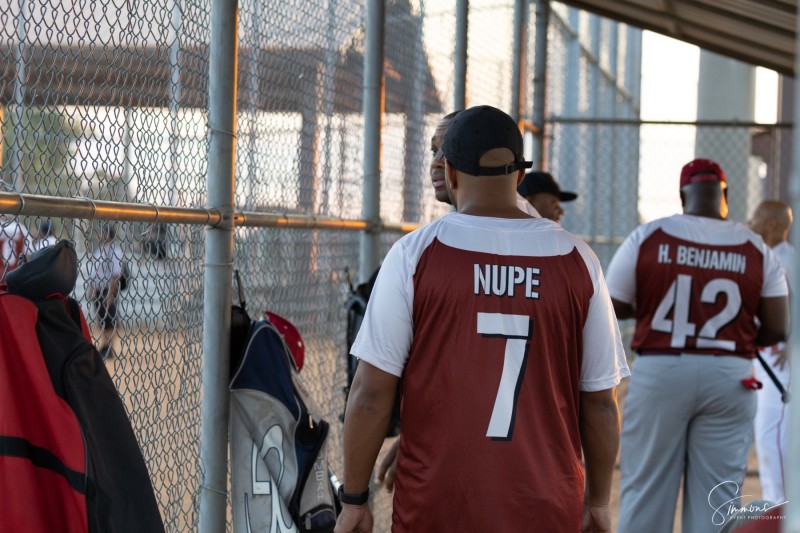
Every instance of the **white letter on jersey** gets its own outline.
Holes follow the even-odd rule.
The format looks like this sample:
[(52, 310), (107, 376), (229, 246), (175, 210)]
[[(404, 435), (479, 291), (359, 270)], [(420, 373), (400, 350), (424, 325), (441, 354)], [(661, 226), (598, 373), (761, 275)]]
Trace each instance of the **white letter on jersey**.
[(540, 285), (540, 281), (533, 276), (538, 276), (540, 273), (540, 269), (528, 267), (526, 270), (526, 298), (539, 299), (539, 292), (533, 291), (533, 287), (537, 287)]
[(687, 260), (686, 255), (687, 257), (687, 249), (685, 246), (679, 245), (677, 249), (677, 264), (682, 265), (686, 264)]
[(514, 294), (514, 290), (515, 286), (523, 282), (525, 278), (525, 271), (523, 268), (516, 266), (509, 266), (508, 285), (508, 295), (513, 298)]
[(482, 335), (506, 338), (506, 344), (502, 374), (495, 402), (486, 436), (502, 440), (510, 440), (512, 436), (517, 401), (527, 359), (527, 344), (532, 332), (532, 326), (530, 317), (523, 315), (515, 315), (495, 313), (483, 313), (479, 312), (477, 316), (477, 332)]
[(485, 273), (481, 270), (481, 266), (477, 264), (474, 264), (474, 294), (478, 295), (482, 292), (485, 296), (489, 294), (490, 265), (486, 265), (486, 269)]
[(491, 285), (493, 294), (497, 296), (502, 296), (505, 294), (507, 273), (507, 267), (498, 265), (492, 265), (491, 269), (492, 275)]
[(667, 264), (671, 263), (669, 256), (669, 244), (659, 244), (658, 253), (658, 263), (662, 263)]

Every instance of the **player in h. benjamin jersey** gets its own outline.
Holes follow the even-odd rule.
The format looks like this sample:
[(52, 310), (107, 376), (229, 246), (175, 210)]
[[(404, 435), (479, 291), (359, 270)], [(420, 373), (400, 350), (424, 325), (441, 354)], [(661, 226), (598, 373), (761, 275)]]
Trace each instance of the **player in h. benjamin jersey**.
[(361, 360), (349, 397), (345, 420), (344, 508), (337, 524), (336, 533), (373, 530), (371, 513), (365, 502), (370, 477), (384, 434), (399, 377), (403, 376), (402, 426), (393, 511), (392, 532), (458, 531), (462, 532), (579, 531), (582, 519), (598, 527), (609, 527), (608, 499), (619, 434), (615, 387), (628, 372), (616, 322), (598, 260), (587, 245), (549, 220), (529, 217), (516, 207), (516, 188), (524, 173), (521, 136), (514, 120), (500, 110), (486, 106), (464, 110), (452, 123), (444, 140), (447, 185), (459, 210), (400, 239), (383, 262), (364, 322), (352, 350)]
[(618, 318), (637, 318), (632, 347), (638, 354), (625, 403), (622, 431), (620, 533), (671, 532), (681, 477), (684, 486), (682, 525), (684, 532), (716, 532), (730, 515), (725, 505), (739, 501), (750, 446), (756, 397), (741, 381), (751, 376), (751, 361), (758, 345), (769, 345), (785, 339), (788, 327), (787, 288), (781, 266), (761, 238), (742, 224), (727, 220), (726, 178), (720, 167), (713, 161), (698, 158), (683, 167), (679, 186), (685, 213), (643, 224), (624, 241), (608, 268), (608, 286)]

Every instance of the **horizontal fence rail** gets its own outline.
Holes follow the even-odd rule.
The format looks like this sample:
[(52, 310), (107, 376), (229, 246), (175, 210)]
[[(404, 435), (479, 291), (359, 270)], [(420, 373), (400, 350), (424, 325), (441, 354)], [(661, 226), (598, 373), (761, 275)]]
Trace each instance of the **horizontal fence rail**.
[[(15, 216), (30, 216), (93, 220), (111, 220), (157, 224), (162, 223), (215, 226), (221, 222), (221, 216), (218, 210), (202, 208), (186, 208), (106, 201), (95, 200), (87, 198), (62, 198), (18, 193), (0, 192), (0, 213)], [(349, 220), (313, 215), (250, 212), (245, 211), (234, 213), (234, 224), (238, 227), (260, 227), (354, 231), (381, 231), (407, 233), (419, 228), (420, 224), (404, 222), (390, 223), (373, 223), (363, 220)]]

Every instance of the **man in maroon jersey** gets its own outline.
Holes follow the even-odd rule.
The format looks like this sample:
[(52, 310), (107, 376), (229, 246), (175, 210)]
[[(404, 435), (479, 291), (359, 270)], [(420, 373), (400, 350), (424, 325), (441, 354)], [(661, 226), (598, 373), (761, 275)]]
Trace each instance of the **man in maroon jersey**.
[(513, 119), (498, 109), (483, 105), (460, 113), (452, 122), (444, 140), (447, 188), (458, 210), (402, 238), (393, 246), (382, 266), (362, 328), (351, 352), (361, 359), (348, 401), (344, 435), (345, 459), (344, 484), (339, 494), (344, 504), (336, 532), (372, 531), (372, 515), (367, 504), (369, 480), (384, 435), (399, 377), (403, 377), (402, 429), (393, 508), (393, 532), (457, 531), (461, 532), (578, 531), (582, 523), (599, 531), (610, 530), (608, 506), (612, 473), (618, 444), (618, 422), (615, 387), (628, 372), (619, 332), (598, 260), (586, 244), (550, 220), (532, 217), (518, 210), (516, 188), (529, 164), (522, 159), (522, 137)]
[(684, 213), (650, 222), (637, 228), (619, 248), (608, 269), (608, 285), (618, 319), (636, 317), (636, 328), (631, 347), (639, 353), (625, 402), (622, 431), (620, 533), (671, 532), (679, 488), (683, 477), (683, 531), (716, 532), (729, 518), (730, 504), (743, 505), (741, 490), (750, 447), (756, 395), (746, 387), (757, 345), (770, 345), (785, 339), (788, 327), (788, 290), (779, 261), (762, 239), (743, 224), (727, 220), (727, 182), (721, 167), (709, 159), (696, 159), (683, 167), (680, 179), (680, 193)]
[[(457, 110), (443, 117), (437, 125), (431, 138), (430, 145), (431, 158), (430, 171), (431, 182), (434, 189), (435, 198), (440, 202), (452, 204), (445, 183), (445, 162), (442, 147), (444, 136), (452, 121), (462, 110)], [(393, 490), (396, 471), (396, 460), (399, 447), (399, 438), (392, 443), (384, 456), (377, 470), (376, 479), (389, 491)], [(517, 199), (517, 206), (523, 211), (535, 217), (541, 216), (536, 208), (519, 193)]]

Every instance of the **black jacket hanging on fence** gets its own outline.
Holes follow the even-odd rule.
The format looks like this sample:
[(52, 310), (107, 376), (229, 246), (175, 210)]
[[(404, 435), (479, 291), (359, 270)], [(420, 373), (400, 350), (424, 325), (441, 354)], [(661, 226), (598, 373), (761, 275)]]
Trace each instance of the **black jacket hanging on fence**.
[[(43, 249), (8, 277), (8, 288), (18, 296), (3, 294), (4, 305), (0, 307), (0, 329), (4, 332), (0, 346), (0, 358), (7, 369), (24, 365), (29, 371), (13, 385), (30, 389), (0, 409), (0, 438), (18, 445), (13, 450), (0, 447), (0, 496), (18, 488), (22, 481), (11, 473), (22, 475), (27, 487), (24, 504), (11, 509), (0, 503), (0, 524), (25, 524), (18, 531), (34, 532), (38, 531), (157, 532), (164, 530), (146, 466), (120, 397), (97, 351), (89, 340), (88, 329), (77, 302), (64, 296), (72, 291), (77, 275), (77, 258), (69, 242), (62, 241), (55, 246)], [(49, 527), (54, 507), (60, 509), (65, 520), (56, 527)], [(39, 493), (50, 491), (55, 485), (62, 488), (57, 495)], [(44, 521), (39, 529), (31, 527), (31, 521)], [(50, 379), (42, 379), (43, 370)]]

